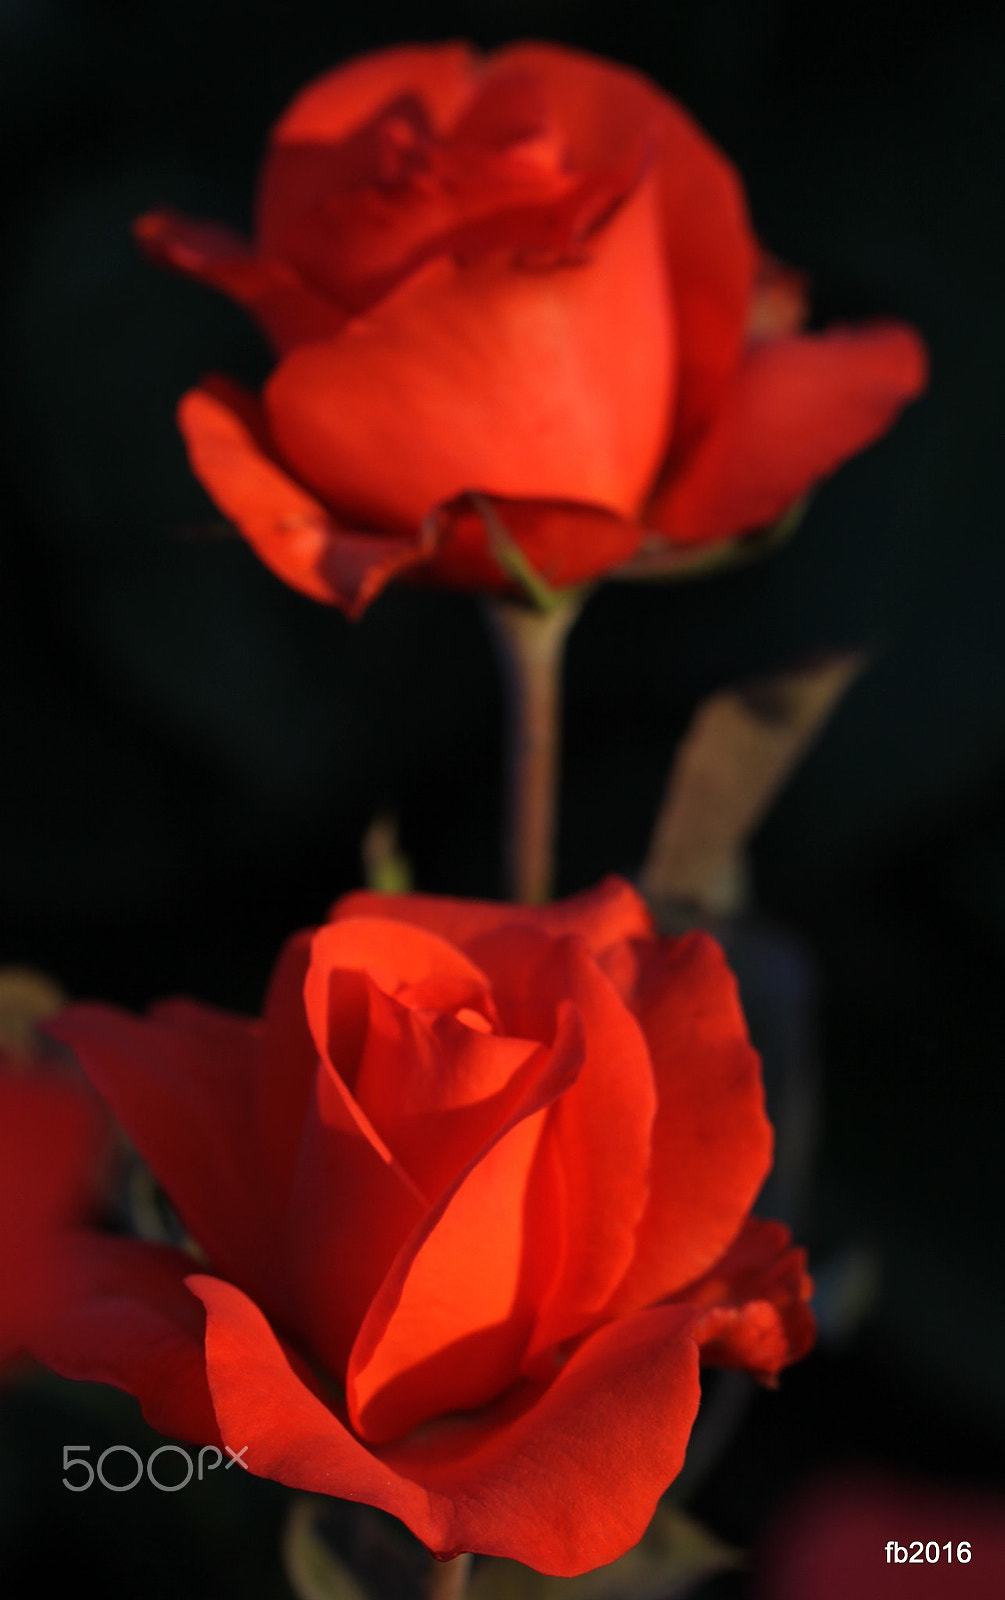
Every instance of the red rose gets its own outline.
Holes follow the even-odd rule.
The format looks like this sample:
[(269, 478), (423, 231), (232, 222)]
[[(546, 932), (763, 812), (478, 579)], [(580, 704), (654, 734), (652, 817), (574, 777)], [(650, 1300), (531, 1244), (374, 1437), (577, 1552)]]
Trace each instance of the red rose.
[(510, 588), (484, 517), (486, 496), (528, 562), (555, 587), (596, 578), (641, 552), (650, 567), (679, 547), (720, 541), (771, 522), (823, 475), (882, 433), (925, 382), (925, 349), (912, 329), (891, 322), (803, 335), (800, 284), (763, 256), (750, 229), (741, 184), (732, 166), (671, 98), (633, 71), (554, 45), (518, 44), (481, 59), (461, 43), (387, 49), (334, 70), (304, 90), (275, 127), (260, 181), (255, 247), (223, 228), (160, 212), (141, 218), (137, 232), (151, 256), (226, 291), (255, 315), (281, 357), (260, 401), (216, 378), (184, 397), (179, 415), (196, 475), (265, 561), (286, 582), (357, 616), (394, 575), (465, 587)]
[(0, 1062), (0, 1366), (17, 1353), (59, 1310), (62, 1292), (59, 1247), (65, 1230), (80, 1219), (96, 1192), (100, 1142), (99, 1119), (91, 1096), (79, 1085), (53, 1073), (36, 1073)]
[(986, 1490), (896, 1477), (887, 1470), (870, 1466), (856, 1471), (833, 1472), (802, 1483), (774, 1516), (756, 1557), (750, 1593), (755, 1600), (857, 1600), (967, 1600), (1000, 1600), (1005, 1593), (1005, 1496)]
[(769, 1378), (813, 1342), (807, 1276), (784, 1228), (748, 1215), (772, 1158), (758, 1066), (720, 948), (705, 935), (659, 940), (635, 891), (613, 878), (594, 891), (544, 909), (358, 893), (338, 903), (327, 926), (289, 942), (274, 974), (261, 1023), (177, 1001), (157, 1006), (145, 1022), (98, 1005), (71, 1007), (53, 1031), (74, 1049), (163, 1183), (205, 1263), (159, 1245), (81, 1234), (76, 1255), (77, 1305), (39, 1355), (63, 1374), (112, 1382), (136, 1394), (155, 1427), (196, 1442), (224, 1443), (255, 1472), (303, 1489), (364, 1501), (396, 1514), (439, 1556), (471, 1549), (515, 1558), (550, 1573), (573, 1574), (613, 1560), (640, 1538), (663, 1491), (680, 1468), (698, 1401), (698, 1349)]

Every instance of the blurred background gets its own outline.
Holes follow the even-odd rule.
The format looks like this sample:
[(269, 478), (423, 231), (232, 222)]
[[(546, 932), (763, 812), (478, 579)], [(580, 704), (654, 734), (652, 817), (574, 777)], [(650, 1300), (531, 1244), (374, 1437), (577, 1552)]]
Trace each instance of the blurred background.
[[(0, 0), (0, 193), (4, 212), (0, 261), (0, 750), (0, 960), (46, 970), (70, 992), (137, 1007), (171, 992), (254, 1012), (279, 943), (361, 879), (359, 839), (377, 811), (394, 811), (421, 889), (476, 895), (500, 894), (501, 705), (490, 646), (473, 598), (393, 589), (356, 625), (282, 587), (240, 541), (208, 534), (218, 516), (189, 472), (172, 416), (177, 397), (209, 369), (258, 384), (270, 360), (251, 324), (222, 297), (148, 267), (130, 242), (130, 219), (161, 203), (248, 229), (256, 166), (268, 127), (301, 83), (349, 54), (403, 40), (464, 36), (486, 47), (525, 35), (564, 41), (636, 65), (680, 97), (740, 166), (762, 240), (813, 278), (816, 320), (891, 314), (915, 322), (931, 345), (932, 388), (885, 439), (820, 488), (793, 543), (733, 575), (673, 586), (607, 585), (591, 599), (569, 648), (560, 885), (564, 893), (640, 864), (670, 755), (698, 699), (722, 685), (782, 668), (816, 650), (868, 644), (875, 658), (754, 843), (759, 910), (794, 937), (815, 974), (822, 1121), (811, 1194), (799, 1225), (815, 1266), (859, 1262), (866, 1314), (754, 1403), (697, 1493), (693, 1509), (730, 1543), (759, 1547), (799, 1486), (836, 1467), (905, 1471), (956, 1489), (993, 1487), (1005, 1428), (1003, 1065), (1005, 1058), (1005, 129), (1005, 12), (991, 0), (847, 0), (838, 8), (778, 0), (480, 0), (349, 7), (304, 0)], [(61, 1486), (64, 1442), (156, 1444), (127, 1397), (42, 1376), (11, 1384), (0, 1399), (0, 1591), (16, 1600), (69, 1582), (84, 1566), (108, 1596), (286, 1596), (276, 1545), (285, 1492), (235, 1473), (181, 1493), (71, 1494)], [(748, 1580), (733, 1574), (701, 1592), (739, 1596)]]

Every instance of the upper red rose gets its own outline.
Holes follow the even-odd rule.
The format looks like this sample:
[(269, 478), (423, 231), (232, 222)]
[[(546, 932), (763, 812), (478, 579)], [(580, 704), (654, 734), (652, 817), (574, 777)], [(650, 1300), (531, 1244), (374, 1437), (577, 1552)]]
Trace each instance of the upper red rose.
[(260, 181), (255, 247), (222, 228), (163, 212), (141, 218), (137, 233), (152, 256), (228, 292), (255, 315), (281, 358), (260, 400), (218, 378), (185, 396), (179, 415), (196, 475), (271, 568), (295, 587), (357, 615), (395, 574), (464, 587), (511, 588), (484, 520), (484, 497), (532, 566), (554, 587), (591, 580), (634, 557), (725, 539), (770, 523), (822, 476), (880, 434), (925, 381), (925, 349), (912, 329), (889, 322), (803, 335), (800, 284), (759, 251), (735, 169), (673, 100), (633, 71), (556, 45), (518, 44), (482, 59), (461, 43), (387, 49), (334, 70), (304, 90), (275, 127)]
[(641, 1537), (660, 1495), (680, 1468), (698, 1402), (698, 1354), (770, 1377), (813, 1342), (804, 1261), (781, 1226), (748, 1215), (772, 1157), (759, 1072), (721, 949), (706, 935), (657, 940), (640, 897), (612, 879), (593, 892), (543, 909), (359, 893), (340, 902), (327, 925), (286, 945), (259, 1023), (175, 1000), (140, 1021), (99, 1005), (71, 1007), (52, 1030), (73, 1047), (162, 1182), (203, 1256), (91, 1233), (78, 1236), (76, 1306), (37, 1354), (65, 1375), (113, 1382), (138, 1395), (152, 1424), (191, 1441), (225, 1443), (254, 1471), (297, 1487), (364, 1501), (396, 1514), (438, 1555), (470, 1550), (509, 1556), (551, 1573), (572, 1574), (612, 1561)]

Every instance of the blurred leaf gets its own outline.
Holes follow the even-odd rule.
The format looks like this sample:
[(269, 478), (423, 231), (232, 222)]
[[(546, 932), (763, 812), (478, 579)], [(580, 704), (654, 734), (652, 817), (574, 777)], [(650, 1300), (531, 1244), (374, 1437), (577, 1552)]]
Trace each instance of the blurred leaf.
[(698, 1582), (714, 1574), (744, 1566), (743, 1553), (723, 1543), (704, 1526), (675, 1505), (662, 1503), (641, 1543), (613, 1564), (569, 1580), (540, 1575), (514, 1562), (491, 1558), (476, 1568), (470, 1589), (470, 1600), (672, 1600), (687, 1593)]
[(66, 996), (56, 981), (43, 972), (27, 967), (12, 966), (0, 968), (0, 1048), (17, 1057), (30, 1057), (44, 1050), (47, 1042), (37, 1031), (38, 1025), (59, 1011), (66, 1002)]
[(366, 1593), (342, 1562), (338, 1559), (320, 1533), (317, 1525), (319, 1517), (327, 1510), (325, 1502), (314, 1498), (300, 1497), (293, 1503), (284, 1531), (282, 1546), (283, 1564), (292, 1589), (298, 1600), (368, 1600)]
[(388, 894), (402, 894), (411, 892), (414, 886), (413, 872), (409, 858), (400, 850), (397, 819), (390, 814), (380, 813), (369, 825), (360, 844), (366, 884), (371, 891)]

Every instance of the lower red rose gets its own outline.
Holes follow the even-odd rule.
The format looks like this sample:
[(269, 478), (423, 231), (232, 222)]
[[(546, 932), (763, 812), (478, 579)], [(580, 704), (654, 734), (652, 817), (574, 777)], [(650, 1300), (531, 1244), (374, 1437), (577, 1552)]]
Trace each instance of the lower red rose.
[(707, 935), (657, 939), (642, 901), (626, 884), (610, 879), (594, 891), (540, 910), (412, 896), (349, 895), (320, 930), (295, 936), (281, 953), (260, 1022), (173, 1000), (140, 1021), (100, 1005), (71, 1007), (52, 1030), (75, 1050), (166, 1189), (207, 1264), (179, 1251), (82, 1232), (67, 1265), (76, 1285), (74, 1306), (38, 1354), (65, 1375), (108, 1381), (137, 1394), (152, 1425), (193, 1442), (227, 1444), (255, 1472), (299, 1488), (369, 1502), (398, 1516), (440, 1557), (466, 1549), (514, 1558), (546, 1572), (569, 1576), (614, 1560), (642, 1536), (658, 1498), (680, 1469), (697, 1406), (699, 1353), (769, 1378), (813, 1343), (808, 1278), (784, 1228), (748, 1214), (772, 1159), (759, 1068), (721, 950)]

